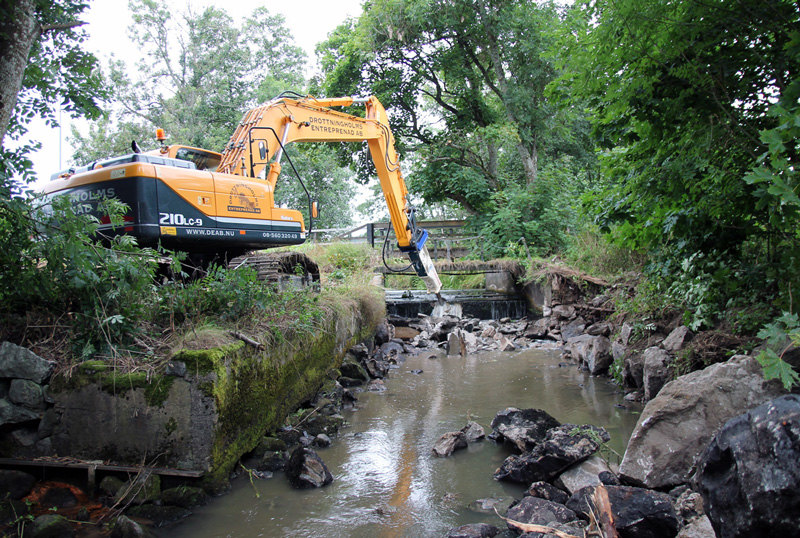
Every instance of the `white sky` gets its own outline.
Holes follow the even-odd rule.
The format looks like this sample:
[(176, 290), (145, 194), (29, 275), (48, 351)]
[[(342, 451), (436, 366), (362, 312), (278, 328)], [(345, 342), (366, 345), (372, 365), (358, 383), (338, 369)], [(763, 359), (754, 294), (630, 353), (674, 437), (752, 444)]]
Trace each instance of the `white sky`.
[[(284, 14), (285, 24), (294, 37), (295, 43), (305, 50), (311, 65), (315, 63), (314, 50), (317, 43), (325, 39), (330, 32), (350, 17), (358, 17), (361, 12), (361, 0), (291, 0), (287, 1), (265, 0), (198, 0), (191, 2), (177, 0), (166, 4), (179, 13), (188, 3), (199, 10), (209, 5), (214, 5), (223, 9), (238, 22), (250, 14), (259, 6), (265, 6), (271, 14)], [(125, 60), (132, 68), (137, 56), (137, 50), (128, 38), (128, 28), (132, 22), (127, 0), (92, 0), (90, 7), (81, 19), (87, 23), (86, 28), (89, 38), (84, 44), (85, 49), (94, 53), (105, 68), (112, 53), (118, 59)], [(30, 130), (30, 138), (42, 142), (42, 149), (32, 155), (34, 170), (40, 182), (48, 180), (51, 174), (67, 166), (71, 157), (72, 149), (65, 140), (70, 131), (71, 120), (66, 115), (62, 117), (62, 129), (50, 129), (41, 122), (34, 123)], [(87, 124), (78, 123), (79, 128)]]

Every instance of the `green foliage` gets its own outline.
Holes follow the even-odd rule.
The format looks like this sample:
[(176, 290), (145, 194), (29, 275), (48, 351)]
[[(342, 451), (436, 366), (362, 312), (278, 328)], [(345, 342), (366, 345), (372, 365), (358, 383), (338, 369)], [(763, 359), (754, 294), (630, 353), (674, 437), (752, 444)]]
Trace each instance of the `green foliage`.
[(789, 390), (796, 385), (800, 384), (800, 375), (788, 364), (783, 359), (784, 354), (791, 346), (800, 346), (800, 321), (797, 314), (785, 313), (767, 325), (758, 333), (758, 337), (764, 339), (767, 347), (759, 353), (756, 358), (762, 366), (765, 379), (779, 379), (785, 388)]

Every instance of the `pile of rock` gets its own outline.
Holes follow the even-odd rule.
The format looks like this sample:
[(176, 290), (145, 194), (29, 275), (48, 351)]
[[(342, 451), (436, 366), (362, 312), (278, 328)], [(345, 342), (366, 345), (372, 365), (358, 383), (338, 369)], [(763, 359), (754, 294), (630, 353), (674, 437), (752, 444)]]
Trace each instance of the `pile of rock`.
[(41, 358), (29, 350), (18, 346), (10, 342), (3, 342), (0, 346), (0, 425), (7, 434), (7, 442), (11, 443), (17, 456), (46, 454), (52, 452), (52, 438), (59, 416), (54, 406), (55, 401), (48, 396), (48, 384), (56, 364)]

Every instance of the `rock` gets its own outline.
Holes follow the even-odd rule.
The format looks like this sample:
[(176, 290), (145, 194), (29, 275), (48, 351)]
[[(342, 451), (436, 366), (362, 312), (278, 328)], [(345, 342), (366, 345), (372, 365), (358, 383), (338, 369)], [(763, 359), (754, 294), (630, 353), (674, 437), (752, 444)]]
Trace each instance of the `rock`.
[(487, 325), (483, 330), (480, 335), (483, 338), (492, 338), (497, 334), (497, 330), (494, 326), (490, 325)]
[(633, 326), (629, 323), (625, 322), (622, 326), (620, 330), (619, 340), (622, 345), (627, 346), (630, 342), (630, 338), (633, 333)]
[(409, 327), (403, 327), (395, 326), (395, 338), (403, 340), (412, 340), (420, 334), (419, 330)]
[(446, 457), (452, 454), (456, 450), (466, 448), (468, 445), (467, 439), (464, 433), (460, 431), (456, 432), (449, 432), (442, 435), (432, 449), (433, 453), (438, 457)]
[[(679, 521), (670, 497), (666, 494), (641, 488), (622, 486), (604, 486), (607, 492), (615, 526), (620, 538), (674, 538), (678, 531)], [(590, 517), (590, 510), (594, 505), (591, 500), (595, 490), (595, 486), (590, 486), (575, 493), (567, 503), (567, 507), (573, 510), (578, 516), (588, 521)]]
[(609, 337), (613, 329), (613, 325), (611, 323), (603, 321), (603, 322), (594, 323), (586, 328), (585, 333), (594, 336), (602, 336)]
[[(32, 525), (31, 538), (71, 538), (75, 535), (72, 526), (68, 519), (63, 516), (55, 514), (45, 514), (35, 518)], [(27, 536), (27, 532), (24, 534)]]
[[(523, 498), (519, 503), (508, 510), (505, 517), (519, 523), (541, 525), (545, 526), (554, 522), (561, 523), (568, 523), (578, 518), (576, 513), (562, 504), (535, 497), (528, 496)], [(516, 529), (510, 522), (508, 525), (510, 529)]]
[(22, 518), (28, 516), (31, 507), (23, 501), (16, 499), (4, 498), (4, 500), (0, 500), (0, 525), (10, 525), (16, 523)]
[(16, 345), (10, 342), (3, 342), (0, 346), (0, 378), (25, 379), (41, 385), (50, 377), (55, 367), (55, 362), (45, 360), (39, 357), (28, 349)]
[(466, 354), (472, 354), (478, 352), (479, 342), (478, 337), (474, 333), (470, 332), (462, 332), (461, 337), (466, 349)]
[(616, 341), (612, 341), (612, 356), (615, 361), (622, 359), (624, 357), (628, 347), (624, 345), (620, 342), (615, 340)]
[(185, 377), (187, 370), (186, 362), (178, 361), (171, 360), (167, 362), (165, 369), (165, 375), (177, 377)]
[(387, 360), (396, 359), (398, 355), (402, 355), (404, 351), (404, 347), (400, 344), (394, 341), (390, 341), (381, 345), (379, 349), (384, 355)]
[(131, 508), (126, 512), (129, 516), (149, 521), (155, 528), (163, 527), (184, 519), (192, 514), (192, 512), (182, 507), (169, 505), (163, 506), (159, 506), (151, 504), (136, 506)]
[(27, 422), (36, 421), (40, 419), (40, 414), (21, 406), (15, 405), (6, 399), (0, 399), (0, 426), (7, 424), (21, 424)]
[(491, 422), (491, 428), (505, 439), (516, 445), (519, 450), (523, 452), (530, 450), (539, 442), (544, 439), (549, 429), (561, 425), (556, 419), (541, 409), (520, 409), (509, 407), (497, 414)]
[(367, 381), (371, 378), (369, 376), (362, 366), (353, 359), (348, 361), (344, 361), (341, 366), (340, 369), (342, 376), (363, 381)]
[(150, 530), (127, 517), (123, 515), (116, 519), (110, 534), (110, 538), (157, 538)]
[(313, 449), (306, 447), (298, 447), (292, 454), (286, 466), (286, 474), (290, 484), (294, 487), (300, 489), (316, 488), (325, 486), (333, 481), (333, 477), (326, 465)]
[(123, 484), (117, 491), (115, 496), (117, 500), (121, 505), (136, 504), (142, 504), (148, 502), (153, 502), (160, 499), (161, 493), (160, 476), (150, 472), (143, 472)]
[(664, 385), (668, 382), (672, 375), (672, 371), (670, 366), (673, 361), (672, 356), (666, 351), (658, 347), (650, 347), (644, 351), (643, 384), (645, 400), (650, 400), (655, 397)]
[(312, 442), (313, 446), (321, 448), (326, 448), (331, 446), (332, 442), (329, 436), (323, 433), (320, 433), (315, 436)]
[(100, 482), (98, 486), (99, 490), (108, 496), (115, 496), (116, 494), (125, 483), (120, 479), (114, 476), (109, 475), (104, 477)]
[(550, 329), (551, 320), (548, 316), (537, 320), (533, 323), (529, 323), (524, 334), (525, 337), (533, 339), (543, 338), (549, 333)]
[(457, 332), (450, 332), (447, 338), (446, 353), (449, 356), (465, 356), (466, 352), (465, 346)]
[(339, 384), (343, 387), (348, 388), (356, 387), (360, 386), (364, 384), (365, 380), (352, 378), (342, 376), (337, 379)]
[(637, 389), (642, 389), (644, 385), (644, 370), (645, 358), (643, 353), (636, 352), (625, 355), (623, 364), (622, 375), (624, 386)]
[(391, 341), (395, 336), (395, 327), (391, 324), (384, 320), (378, 325), (374, 339), (376, 345), (381, 346), (386, 343)]
[(696, 477), (697, 486), (703, 497), (707, 514), (717, 534), (724, 537), (790, 536), (798, 533), (798, 509), (800, 505), (800, 395), (790, 394), (773, 400), (728, 421), (715, 436), (700, 459)]
[(477, 423), (473, 421), (469, 421), (465, 427), (461, 429), (465, 436), (468, 443), (472, 443), (485, 438), (485, 433), (484, 428)]
[(565, 492), (557, 487), (546, 482), (538, 481), (540, 482), (534, 482), (526, 491), (524, 495), (527, 496), (531, 496), (562, 504), (566, 504), (570, 496)]
[(564, 341), (569, 340), (569, 339), (583, 334), (586, 327), (586, 322), (582, 317), (578, 317), (566, 324), (562, 325), (561, 330), (561, 336)]
[(539, 481), (549, 481), (572, 465), (587, 458), (599, 449), (600, 445), (586, 434), (572, 434), (574, 426), (568, 425), (551, 428), (547, 433), (545, 440), (535, 446), (531, 451), (518, 456), (509, 456), (494, 474), (494, 479), (515, 482), (527, 485)]
[(165, 489), (161, 495), (162, 504), (175, 506), (186, 509), (205, 505), (208, 501), (208, 496), (202, 488), (190, 486), (178, 486), (180, 487)]
[(451, 529), (447, 534), (447, 538), (491, 538), (495, 536), (499, 533), (499, 529), (495, 526), (484, 523), (474, 523), (465, 525)]
[(498, 341), (498, 349), (505, 352), (509, 351), (513, 351), (516, 349), (516, 345), (510, 340), (506, 336), (502, 336)]
[(255, 466), (256, 471), (267, 471), (272, 472), (283, 471), (288, 460), (288, 455), (286, 451), (266, 451), (261, 457)]
[(12, 379), (10, 385), (8, 399), (13, 403), (34, 411), (42, 411), (46, 408), (44, 400), (42, 388), (40, 385), (32, 381), (24, 379)]
[(676, 538), (716, 538), (716, 535), (710, 520), (707, 516), (704, 515), (693, 519), (685, 524), (685, 525), (679, 532)]
[(372, 358), (365, 363), (365, 367), (370, 377), (374, 379), (379, 379), (384, 378), (387, 374), (389, 370), (389, 366), (386, 361)]
[(577, 360), (587, 368), (592, 375), (599, 375), (607, 372), (613, 361), (610, 340), (606, 337), (585, 334), (571, 338), (565, 342), (565, 349)]
[(551, 315), (557, 319), (571, 320), (575, 318), (575, 307), (568, 305), (557, 305), (552, 308)]
[(728, 420), (754, 407), (779, 396), (784, 392), (778, 380), (765, 381), (761, 373), (761, 367), (755, 359), (747, 356), (737, 356), (725, 363), (719, 363), (681, 377), (668, 383), (653, 400), (647, 403), (632, 434), (620, 467), (620, 476), (627, 482), (654, 488), (664, 488), (688, 482), (696, 463), (718, 429)]
[(517, 501), (512, 497), (496, 498), (491, 498), (478, 499), (469, 504), (468, 507), (471, 511), (479, 513), (495, 515), (495, 510), (499, 513), (504, 513)]
[(36, 482), (36, 478), (32, 475), (21, 471), (0, 469), (0, 499), (11, 498), (9, 499), (19, 500), (30, 494)]
[(50, 507), (65, 508), (74, 506), (78, 504), (78, 500), (74, 493), (69, 488), (55, 487), (48, 487), (41, 499), (40, 504), (43, 507), (52, 508)]
[(611, 472), (605, 460), (600, 457), (595, 455), (590, 457), (584, 461), (574, 465), (559, 475), (555, 482), (556, 486), (567, 491), (572, 494), (585, 487), (600, 485), (602, 482), (599, 476), (604, 472)]
[(662, 343), (662, 347), (667, 351), (676, 352), (684, 348), (687, 343), (693, 339), (693, 334), (688, 327), (680, 326), (673, 330)]
[(49, 408), (43, 414), (37, 429), (37, 434), (40, 440), (52, 435), (55, 431), (56, 426), (60, 423), (61, 415), (55, 408)]
[(371, 392), (383, 392), (387, 390), (384, 382), (380, 379), (375, 379), (370, 382), (367, 387), (367, 390)]

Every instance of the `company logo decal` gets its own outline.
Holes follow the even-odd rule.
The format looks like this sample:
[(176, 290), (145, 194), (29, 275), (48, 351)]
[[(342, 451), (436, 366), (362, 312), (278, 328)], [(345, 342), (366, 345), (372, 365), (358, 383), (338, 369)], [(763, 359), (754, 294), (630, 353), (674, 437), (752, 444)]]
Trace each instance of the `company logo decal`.
[(244, 213), (253, 213), (260, 214), (262, 209), (258, 207), (258, 200), (253, 189), (245, 184), (236, 184), (229, 193), (229, 203), (227, 207), (228, 211)]

